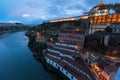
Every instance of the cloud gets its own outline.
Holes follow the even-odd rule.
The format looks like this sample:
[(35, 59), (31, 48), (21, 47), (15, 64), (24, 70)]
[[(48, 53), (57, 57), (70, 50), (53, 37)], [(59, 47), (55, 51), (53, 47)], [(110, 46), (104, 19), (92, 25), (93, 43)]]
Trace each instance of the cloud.
[(19, 21), (13, 20), (9, 20), (8, 23), (22, 23)]
[(75, 15), (73, 14), (81, 15), (83, 15), (81, 14), (85, 11), (81, 10), (67, 10), (66, 9), (65, 14), (70, 15)]
[(41, 20), (46, 20), (48, 18), (46, 16), (36, 15), (32, 14), (28, 14), (24, 13), (22, 16), (24, 18), (34, 20), (43, 19)]
[[(66, 17), (77, 16), (82, 14), (88, 6), (87, 6), (85, 2), (84, 1), (84, 5), (83, 2), (84, 0), (79, 1), (69, 0), (70, 1), (66, 0), (51, 0), (53, 1), (47, 0), (32, 0), (28, 2), (27, 1), (26, 5), (23, 6), (18, 8), (19, 9), (15, 10), (13, 15), (22, 15), (20, 14), (24, 15), (21, 17), (26, 18), (30, 17), (28, 18), (31, 19), (44, 19), (42, 20), (52, 19)], [(24, 13), (29, 13), (27, 14)], [(84, 11), (83, 9), (84, 7)]]
[[(79, 0), (68, 0), (70, 1), (66, 0), (50, 0), (52, 1), (48, 0), (30, 0), (32, 1), (28, 1), (25, 5), (20, 7), (13, 12), (13, 16), (17, 16), (20, 15), (18, 16), (22, 15), (22, 18), (26, 18), (30, 20), (30, 21), (36, 19), (34, 20), (39, 19), (44, 19), (42, 20), (52, 19), (65, 17), (78, 16), (82, 14), (85, 10), (86, 9), (87, 9), (86, 12), (88, 9), (88, 7), (85, 1), (83, 0), (77, 1)], [(28, 14), (25, 14), (26, 13)]]
[(24, 18), (28, 18), (32, 16), (29, 14), (24, 13), (22, 16)]
[[(0, 13), (1, 11), (0, 19), (2, 16), (3, 20), (5, 19), (9, 21), (9, 19), (15, 20), (19, 21), (18, 20), (25, 23), (30, 23), (32, 20), (32, 22), (38, 20), (47, 20), (66, 17), (78, 16), (84, 14), (82, 13), (87, 12), (93, 7), (99, 3), (99, 0), (98, 1), (96, 0), (14, 0), (14, 4), (9, 0), (1, 0), (0, 3), (4, 4), (5, 5), (0, 5)], [(119, 4), (120, 0), (105, 0), (107, 1), (102, 1), (106, 4), (108, 4), (113, 2), (115, 2), (113, 3), (118, 2)], [(6, 1), (8, 5), (6, 6), (5, 7), (6, 3)], [(1, 2), (2, 1), (4, 2)]]

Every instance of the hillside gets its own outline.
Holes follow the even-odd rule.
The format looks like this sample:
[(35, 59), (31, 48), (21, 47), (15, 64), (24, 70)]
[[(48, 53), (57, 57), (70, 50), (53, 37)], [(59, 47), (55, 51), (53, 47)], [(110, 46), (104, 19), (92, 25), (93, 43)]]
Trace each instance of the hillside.
[(2, 34), (12, 32), (23, 30), (27, 30), (29, 27), (26, 25), (19, 23), (0, 23), (0, 34)]

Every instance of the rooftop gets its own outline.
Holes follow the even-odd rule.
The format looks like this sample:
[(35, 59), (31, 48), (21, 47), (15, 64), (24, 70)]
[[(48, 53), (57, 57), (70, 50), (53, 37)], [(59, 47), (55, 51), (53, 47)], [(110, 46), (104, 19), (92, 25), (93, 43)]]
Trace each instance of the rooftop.
[(99, 4), (100, 7), (104, 5), (102, 1), (103, 0), (101, 0)]

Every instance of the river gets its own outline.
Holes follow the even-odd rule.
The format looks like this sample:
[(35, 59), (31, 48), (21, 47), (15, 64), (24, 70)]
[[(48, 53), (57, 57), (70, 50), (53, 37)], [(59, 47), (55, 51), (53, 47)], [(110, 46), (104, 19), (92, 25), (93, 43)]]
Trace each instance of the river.
[(28, 39), (24, 34), (24, 32), (16, 32), (18, 33), (13, 33), (0, 36), (0, 80), (52, 80), (52, 79), (49, 75), (44, 69), (42, 65), (43, 64), (41, 64), (35, 60), (32, 54), (32, 53), (27, 46), (28, 44)]

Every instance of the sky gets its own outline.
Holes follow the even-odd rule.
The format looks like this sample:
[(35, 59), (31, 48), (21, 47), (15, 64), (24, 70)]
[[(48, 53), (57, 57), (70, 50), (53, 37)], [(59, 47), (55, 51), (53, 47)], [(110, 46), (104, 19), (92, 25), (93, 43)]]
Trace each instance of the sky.
[[(69, 17), (82, 15), (84, 12), (88, 12), (89, 10), (100, 2), (100, 0), (0, 0), (0, 22), (9, 22), (13, 23), (15, 22), (19, 22), (27, 24), (36, 24), (42, 22), (40, 21), (44, 21), (49, 20), (62, 18)], [(103, 0), (103, 1), (105, 4), (114, 3), (120, 3), (120, 0)]]

